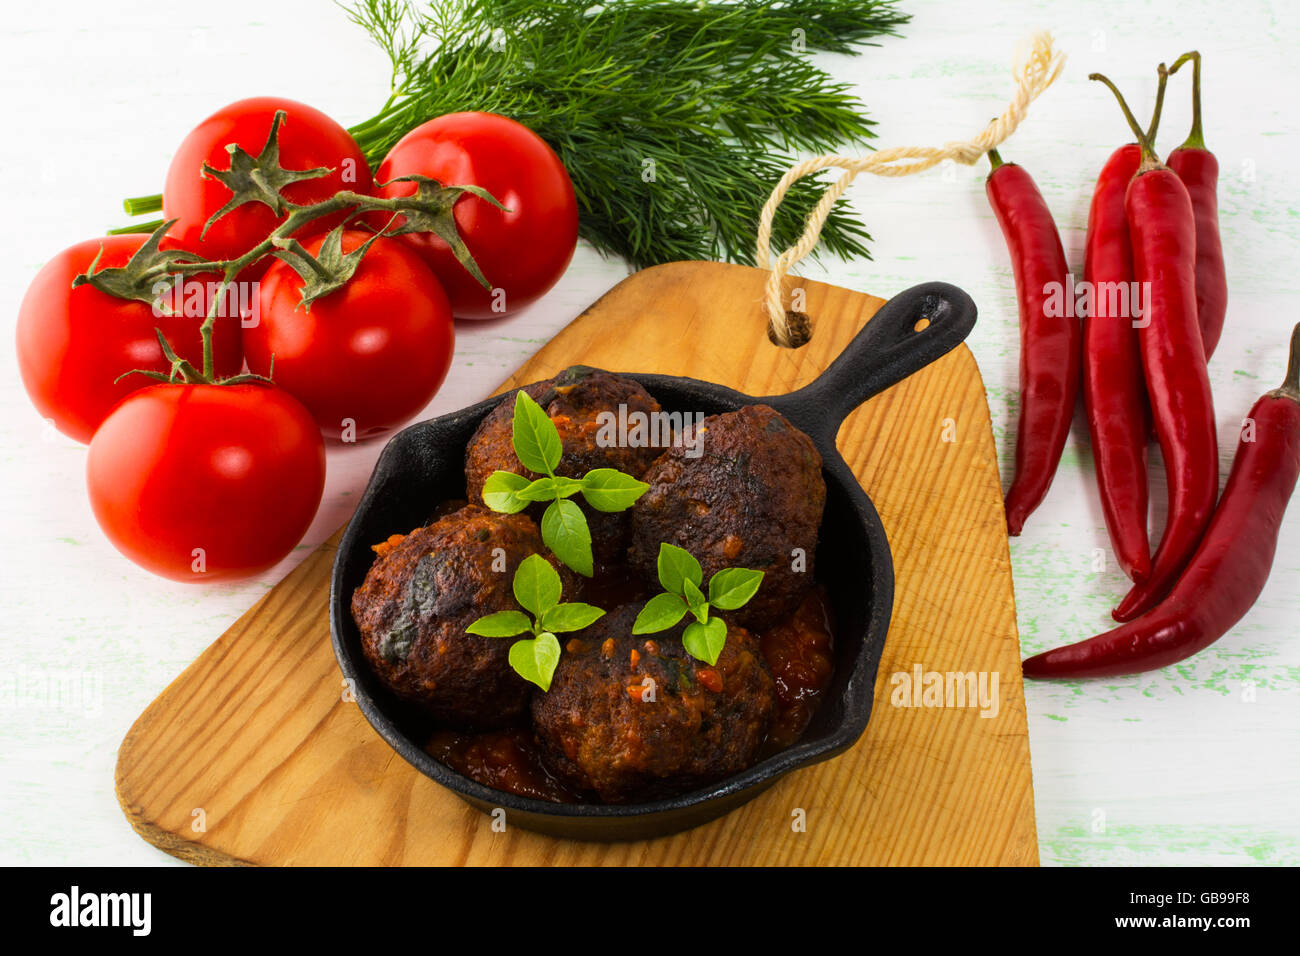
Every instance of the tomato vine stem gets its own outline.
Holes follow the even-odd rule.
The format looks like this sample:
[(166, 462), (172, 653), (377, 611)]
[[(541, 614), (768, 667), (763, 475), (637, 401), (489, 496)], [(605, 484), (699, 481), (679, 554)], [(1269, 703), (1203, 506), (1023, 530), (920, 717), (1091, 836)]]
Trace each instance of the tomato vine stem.
[[(267, 237), (237, 258), (211, 261), (184, 250), (160, 250), (160, 243), (175, 220), (158, 222), (150, 238), (126, 266), (97, 269), (98, 257), (72, 285), (90, 284), (115, 297), (155, 302), (157, 286), (172, 277), (218, 272), (222, 278), (200, 329), (204, 367), (200, 370), (177, 358), (160, 331), (156, 330), (171, 367), (171, 375), (135, 369), (125, 374), (144, 374), (159, 380), (209, 384), (231, 384), (271, 380), (249, 374), (218, 381), (215, 377), (212, 337), (216, 321), (226, 301), (229, 289), (243, 271), (266, 256), (286, 249), (293, 254), (289, 264), (302, 275), (305, 268), (322, 281), (347, 280), (347, 275), (337, 276), (292, 235), (320, 218), (344, 212), (344, 221), (334, 232), (372, 213), (385, 212), (391, 215), (382, 229), (374, 230), (370, 242), (383, 236), (393, 236), (437, 225), (440, 230), (455, 229), (451, 208), (466, 191), (504, 208), (494, 197), (477, 187), (446, 186), (426, 177), (405, 177), (416, 185), (414, 195), (388, 198), (343, 191), (317, 203), (300, 206), (290, 204), (288, 214)], [(462, 244), (471, 273), (488, 288), (492, 288)], [(404, 217), (410, 220), (398, 226), (397, 220)]]
[(127, 214), (133, 216), (162, 211), (163, 205), (163, 198), (161, 194), (154, 194), (146, 196), (125, 198), (122, 204)]

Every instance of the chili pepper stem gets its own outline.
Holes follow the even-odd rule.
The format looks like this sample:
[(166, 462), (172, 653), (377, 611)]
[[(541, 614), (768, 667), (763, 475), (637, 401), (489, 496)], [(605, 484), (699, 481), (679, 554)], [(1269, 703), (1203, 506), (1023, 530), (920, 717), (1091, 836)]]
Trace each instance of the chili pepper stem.
[(1179, 149), (1206, 149), (1203, 135), (1201, 101), (1201, 54), (1197, 51), (1190, 51), (1177, 58), (1169, 69), (1170, 74), (1174, 73), (1186, 62), (1191, 61), (1193, 65), (1193, 116), (1191, 129), (1187, 138), (1181, 145)]
[(1281, 386), (1268, 394), (1274, 397), (1284, 397), (1300, 403), (1300, 322), (1293, 329), (1291, 338), (1287, 372)]
[(995, 170), (1004, 164), (1004, 163), (997, 149), (995, 148), (989, 150), (987, 154), (992, 166), (992, 170)]
[(1147, 138), (1154, 150), (1155, 141), (1161, 117), (1169, 73), (1164, 63), (1160, 63), (1158, 67), (1158, 84), (1155, 104), (1150, 122), (1146, 132)]
[(1142, 129), (1120, 91), (1110, 79), (1099, 73), (1091, 73), (1088, 79), (1103, 82), (1114, 94), (1135, 137), (1141, 150), (1142, 160), (1138, 173), (1164, 166), (1154, 148), (1154, 139), (1163, 105), (1163, 99), (1169, 71), (1165, 64), (1161, 63), (1158, 68), (1159, 81), (1155, 108), (1148, 132)]

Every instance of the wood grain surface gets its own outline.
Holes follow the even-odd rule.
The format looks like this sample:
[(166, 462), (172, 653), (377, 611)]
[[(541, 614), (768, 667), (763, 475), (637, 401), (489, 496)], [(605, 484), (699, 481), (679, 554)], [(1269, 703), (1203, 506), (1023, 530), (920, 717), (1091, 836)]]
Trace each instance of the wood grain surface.
[[(793, 773), (750, 804), (704, 827), (661, 840), (605, 845), (552, 839), (511, 827), (496, 833), (488, 818), (413, 770), (376, 735), (347, 696), (329, 644), (327, 594), (336, 534), (263, 598), (170, 685), (133, 725), (119, 751), (116, 794), (129, 820), (143, 838), (181, 859), (208, 864), (1036, 864), (1038, 859), (1027, 731), (1008, 549), (990, 419), (979, 371), (969, 351), (963, 347), (862, 407), (841, 428), (838, 445), (877, 507), (892, 545), (896, 577), (895, 609), (877, 681), (875, 709), (864, 737), (842, 757)], [(715, 263), (677, 263), (640, 272), (616, 286), (527, 362), (502, 388), (543, 378), (576, 361), (617, 370), (682, 374), (716, 381), (755, 394), (786, 392), (814, 378), (881, 304), (880, 299), (811, 281), (801, 282), (815, 326), (812, 342), (797, 351), (771, 346), (756, 312), (763, 272)], [(998, 677), (993, 706), (896, 706), (895, 675), (923, 672), (974, 672)]]

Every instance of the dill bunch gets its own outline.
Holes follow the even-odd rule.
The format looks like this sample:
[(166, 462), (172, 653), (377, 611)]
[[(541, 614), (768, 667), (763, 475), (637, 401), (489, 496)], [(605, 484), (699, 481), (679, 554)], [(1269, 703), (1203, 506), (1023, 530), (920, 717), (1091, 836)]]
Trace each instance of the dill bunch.
[[(850, 144), (864, 145), (875, 134), (861, 102), (813, 62), (812, 52), (854, 53), (907, 22), (891, 0), (604, 0), (436, 0), (418, 8), (401, 0), (359, 0), (345, 9), (382, 48), (392, 62), (392, 95), (373, 118), (350, 129), (373, 166), (408, 131), (437, 115), (470, 109), (507, 115), (535, 131), (558, 153), (573, 181), (579, 203), (580, 234), (603, 254), (621, 256), (637, 268), (680, 259), (728, 259), (751, 263), (759, 211), (770, 190), (802, 151), (821, 153)], [(793, 243), (826, 184), (814, 176), (796, 183), (778, 213), (772, 234), (777, 248)], [(820, 247), (842, 258), (866, 254), (867, 230), (839, 204), (822, 230)]]

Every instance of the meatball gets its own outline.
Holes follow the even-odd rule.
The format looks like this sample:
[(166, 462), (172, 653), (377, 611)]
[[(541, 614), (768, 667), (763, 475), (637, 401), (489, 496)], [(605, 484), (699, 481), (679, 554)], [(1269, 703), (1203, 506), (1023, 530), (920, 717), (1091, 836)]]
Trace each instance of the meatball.
[[(811, 440), (768, 405), (750, 405), (736, 411), (707, 417), (698, 425), (694, 459), (687, 453), (690, 443), (667, 450), (642, 477), (651, 487), (632, 510), (631, 564), (647, 577), (655, 578), (661, 541), (684, 548), (699, 560), (706, 580), (722, 568), (741, 567), (763, 571), (765, 576), (756, 596), (733, 615), (738, 623), (760, 631), (793, 613), (812, 586), (815, 554), (826, 495), (821, 458)], [(795, 549), (801, 549), (804, 561), (800, 563)]]
[[(467, 634), (465, 628), (475, 620), (495, 611), (515, 608), (511, 580), (520, 562), (532, 553), (546, 553), (536, 524), (525, 515), (503, 515), (472, 504), (404, 536), (395, 536), (375, 548), (378, 557), (352, 599), (352, 613), (361, 634), (362, 650), (376, 674), (398, 697), (415, 703), (440, 722), (458, 728), (492, 728), (506, 725), (524, 714), (532, 685), (515, 673), (507, 661), (512, 640)], [(567, 569), (559, 569), (567, 584), (573, 580)]]
[[(630, 413), (652, 415), (662, 409), (637, 381), (586, 366), (574, 366), (549, 379), (523, 389), (545, 410), (557, 427), (562, 443), (562, 455), (555, 474), (578, 479), (595, 468), (615, 468), (639, 479), (660, 453), (663, 447), (633, 447), (600, 441), (601, 412), (618, 413), (621, 404)], [(525, 469), (515, 455), (512, 443), (514, 400), (507, 400), (498, 405), (480, 424), (466, 449), (466, 489), (470, 501), (480, 502), (485, 481), (496, 470), (525, 475), (531, 479), (541, 477)], [(597, 511), (577, 497), (591, 529), (595, 562), (603, 570), (623, 559), (630, 531), (628, 512), (609, 513)], [(539, 519), (546, 506), (540, 503), (529, 510)]]
[(736, 773), (752, 764), (767, 734), (774, 709), (774, 686), (753, 635), (738, 626), (730, 625), (724, 650), (713, 668), (687, 655), (680, 638), (684, 624), (664, 633), (634, 636), (631, 630), (640, 605), (626, 605), (610, 613), (568, 643), (547, 693), (535, 693), (532, 704), (533, 729), (543, 758), (554, 773), (579, 791), (593, 792), (608, 803), (667, 797)]

